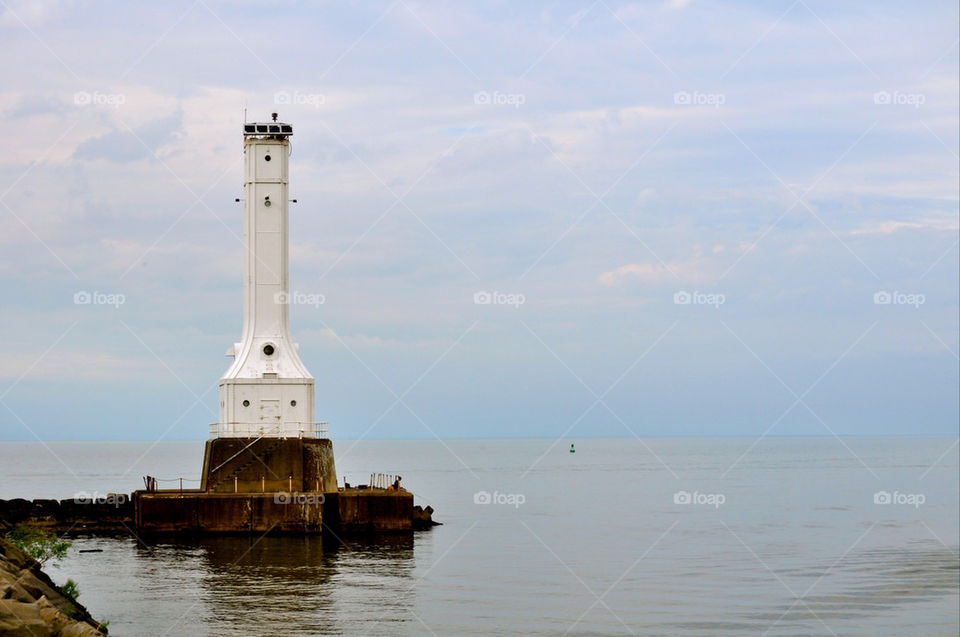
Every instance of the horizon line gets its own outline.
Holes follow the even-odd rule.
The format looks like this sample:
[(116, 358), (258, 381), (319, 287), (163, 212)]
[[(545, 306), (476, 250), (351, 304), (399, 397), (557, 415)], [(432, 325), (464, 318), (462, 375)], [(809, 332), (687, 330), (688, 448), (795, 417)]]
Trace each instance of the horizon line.
[[(631, 436), (597, 436), (575, 437), (526, 436), (486, 437), (467, 436), (439, 437), (389, 437), (375, 438), (371, 437), (361, 438), (339, 437), (329, 439), (335, 441), (389, 441), (490, 440), (568, 440), (572, 441), (583, 440), (682, 439), (754, 439), (759, 436), (752, 434), (715, 434), (711, 435), (652, 435), (639, 437)], [(825, 434), (770, 434), (762, 437), (775, 439), (820, 438), (919, 438), (942, 437), (960, 437), (960, 432), (954, 433), (847, 433), (835, 435)], [(212, 438), (171, 438), (158, 440), (150, 438), (60, 438), (34, 439), (0, 439), (0, 443), (36, 443), (85, 442), (99, 443), (108, 442), (205, 442)]]

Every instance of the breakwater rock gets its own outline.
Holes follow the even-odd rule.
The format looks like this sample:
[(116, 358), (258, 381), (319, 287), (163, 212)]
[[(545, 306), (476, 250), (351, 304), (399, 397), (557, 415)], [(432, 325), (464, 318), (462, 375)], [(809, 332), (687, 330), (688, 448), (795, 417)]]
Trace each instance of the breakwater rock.
[(86, 608), (64, 594), (41, 568), (40, 564), (7, 541), (0, 537), (0, 634), (9, 637), (97, 637), (106, 633), (105, 628), (101, 631), (101, 624), (92, 618)]
[(133, 528), (134, 510), (132, 499), (129, 494), (109, 494), (105, 496), (78, 497), (64, 500), (48, 499), (27, 500), (18, 498), (7, 500), (0, 499), (0, 530), (22, 524), (57, 532), (120, 532), (129, 531)]
[(423, 507), (416, 505), (413, 509), (412, 523), (415, 530), (425, 529), (434, 526), (442, 524), (433, 520), (432, 517), (434, 510), (431, 506)]

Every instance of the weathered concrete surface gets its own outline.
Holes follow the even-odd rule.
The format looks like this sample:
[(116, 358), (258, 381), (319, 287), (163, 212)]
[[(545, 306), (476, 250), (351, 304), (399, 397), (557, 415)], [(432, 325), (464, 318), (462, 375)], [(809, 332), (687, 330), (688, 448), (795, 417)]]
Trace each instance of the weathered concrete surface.
[(307, 491), (312, 488), (325, 493), (337, 492), (338, 488), (332, 440), (326, 439), (307, 439), (304, 441), (303, 454), (304, 478), (303, 490)]
[(322, 493), (336, 491), (337, 482), (332, 443), (329, 439), (267, 438), (258, 439), (244, 438), (217, 438), (206, 442), (200, 490), (215, 493), (255, 493), (289, 491), (314, 491)]
[(393, 532), (406, 532), (432, 525), (430, 518), (432, 511), (415, 513), (412, 493), (378, 489), (348, 489), (334, 493), (322, 494), (305, 492), (253, 494), (175, 493), (137, 491), (134, 495), (137, 514), (136, 524), (139, 531), (145, 533), (185, 532), (190, 533), (320, 533), (332, 531), (338, 534)]
[(5, 540), (0, 539), (0, 635), (12, 637), (93, 637), (101, 635), (99, 623), (91, 617), (86, 608), (62, 594), (59, 589), (42, 570), (40, 564)]
[(187, 492), (183, 493), (138, 491), (134, 493), (137, 529), (145, 533), (167, 533), (172, 532), (199, 533), (319, 533), (323, 532), (323, 493), (211, 493)]
[(329, 494), (328, 503), (336, 499), (339, 529), (345, 533), (360, 532), (404, 532), (413, 530), (413, 494), (405, 491), (397, 491), (382, 489), (359, 488), (341, 489), (337, 494)]

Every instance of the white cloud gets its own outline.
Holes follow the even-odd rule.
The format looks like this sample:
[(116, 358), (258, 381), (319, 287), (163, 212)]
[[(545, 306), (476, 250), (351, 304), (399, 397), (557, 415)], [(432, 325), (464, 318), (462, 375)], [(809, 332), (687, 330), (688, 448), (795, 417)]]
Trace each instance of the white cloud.
[(857, 228), (849, 232), (850, 235), (890, 235), (903, 230), (930, 230), (940, 232), (950, 232), (954, 233), (960, 230), (960, 226), (956, 219), (940, 218), (928, 218), (915, 221), (892, 220), (873, 221), (862, 224)]
[(0, 363), (0, 381), (8, 382), (25, 381), (76, 381), (80, 376), (86, 381), (114, 381), (138, 378), (146, 380), (157, 374), (157, 364), (155, 359), (146, 357), (135, 359), (125, 359), (106, 353), (95, 353), (85, 350), (66, 350), (59, 348), (50, 352), (37, 362), (42, 353), (7, 353)]
[(24, 24), (34, 27), (61, 13), (65, 8), (73, 3), (60, 0), (6, 0), (0, 11), (0, 27), (19, 27)]
[[(632, 281), (638, 281), (650, 284), (663, 284), (667, 283), (686, 284), (699, 284), (709, 280), (719, 272), (707, 259), (698, 257), (687, 261), (660, 262), (654, 261), (643, 263), (630, 263), (602, 273), (598, 279), (601, 285), (608, 287), (616, 287)], [(715, 254), (722, 252), (722, 247), (716, 246), (711, 250)]]

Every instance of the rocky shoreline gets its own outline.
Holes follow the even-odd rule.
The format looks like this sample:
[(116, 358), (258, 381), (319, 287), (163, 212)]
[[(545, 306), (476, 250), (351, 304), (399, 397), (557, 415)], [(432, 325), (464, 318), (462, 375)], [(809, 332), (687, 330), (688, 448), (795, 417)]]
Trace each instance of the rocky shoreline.
[(97, 622), (81, 604), (65, 595), (43, 570), (38, 562), (4, 539), (0, 538), (0, 635), (8, 637), (99, 637), (106, 633), (106, 627)]

